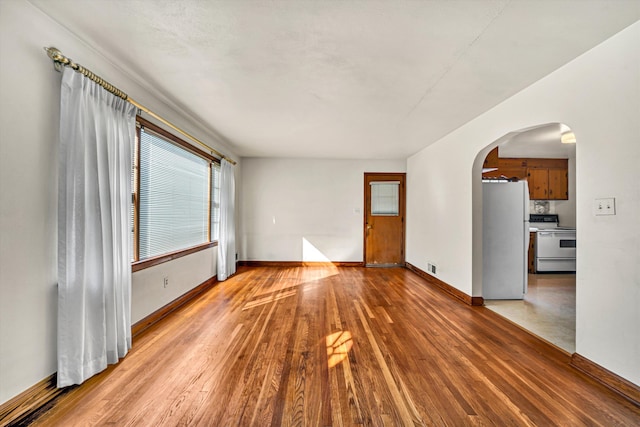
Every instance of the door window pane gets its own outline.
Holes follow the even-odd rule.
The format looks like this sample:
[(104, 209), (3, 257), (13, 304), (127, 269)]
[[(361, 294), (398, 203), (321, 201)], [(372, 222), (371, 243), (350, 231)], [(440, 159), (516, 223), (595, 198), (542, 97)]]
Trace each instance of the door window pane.
[(376, 216), (399, 216), (399, 181), (379, 181), (377, 182), (371, 182), (371, 215)]

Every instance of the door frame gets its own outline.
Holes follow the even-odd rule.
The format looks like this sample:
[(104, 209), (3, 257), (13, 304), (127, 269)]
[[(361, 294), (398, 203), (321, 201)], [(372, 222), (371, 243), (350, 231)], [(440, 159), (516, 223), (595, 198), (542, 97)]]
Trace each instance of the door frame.
[(363, 189), (364, 193), (363, 196), (364, 200), (363, 211), (363, 221), (362, 225), (363, 229), (363, 265), (366, 267), (387, 267), (392, 266), (384, 264), (378, 265), (367, 265), (367, 214), (370, 201), (367, 197), (367, 177), (386, 176), (394, 176), (401, 181), (400, 192), (400, 206), (402, 228), (401, 241), (401, 262), (396, 266), (405, 266), (406, 262), (405, 250), (406, 240), (406, 172), (364, 172), (363, 179), (364, 186)]

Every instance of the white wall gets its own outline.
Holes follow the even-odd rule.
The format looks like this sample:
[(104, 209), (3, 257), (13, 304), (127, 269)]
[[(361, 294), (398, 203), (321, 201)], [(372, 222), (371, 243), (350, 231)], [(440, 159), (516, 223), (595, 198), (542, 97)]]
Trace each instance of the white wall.
[[(217, 247), (213, 247), (206, 250), (185, 256), (172, 261), (135, 272), (132, 278), (132, 311), (131, 315), (132, 323), (138, 322), (161, 307), (169, 303), (192, 289), (197, 285), (216, 275), (216, 261)], [(168, 278), (168, 287), (164, 287), (164, 277)]]
[[(59, 90), (61, 74), (56, 72), (42, 47), (52, 45), (115, 84), (146, 106), (205, 141), (214, 142), (214, 137), (196, 123), (174, 111), (60, 26), (42, 14), (30, 4), (22, 0), (0, 1), (0, 173), (0, 405), (56, 371), (57, 273), (57, 138), (59, 114)], [(132, 318), (135, 322), (211, 277), (215, 269), (214, 248), (133, 274)], [(234, 156), (227, 147), (215, 142), (217, 149)], [(171, 285), (165, 290), (162, 283), (163, 276), (169, 276)]]
[[(485, 148), (510, 132), (540, 124), (558, 122), (568, 124), (577, 136), (576, 161), (576, 218), (578, 247), (576, 352), (635, 383), (640, 384), (640, 223), (640, 167), (640, 49), (640, 23), (636, 23), (590, 51), (465, 125), (408, 159), (407, 261), (425, 270), (427, 260), (437, 261), (439, 278), (468, 294), (481, 295), (481, 241), (481, 205), (480, 162), (475, 161), (479, 152), (483, 158), (491, 147)], [(593, 200), (600, 197), (616, 197), (617, 216), (596, 218), (592, 211)]]
[(242, 249), (240, 260), (281, 261), (338, 261), (363, 262), (363, 228), (364, 172), (405, 172), (405, 160), (336, 160), (243, 158), (241, 201), (241, 226), (240, 237)]

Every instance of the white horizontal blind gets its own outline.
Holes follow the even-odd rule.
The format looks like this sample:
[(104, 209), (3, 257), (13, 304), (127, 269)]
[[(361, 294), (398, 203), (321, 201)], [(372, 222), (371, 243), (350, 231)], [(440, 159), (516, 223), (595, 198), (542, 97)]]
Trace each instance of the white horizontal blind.
[(370, 183), (371, 187), (371, 215), (376, 216), (395, 216), (399, 215), (399, 181), (377, 181)]
[(212, 191), (211, 200), (212, 205), (211, 208), (211, 241), (217, 241), (219, 237), (220, 209), (220, 165), (216, 163), (212, 163), (212, 183), (211, 187)]
[(202, 158), (176, 145), (142, 129), (140, 141), (139, 245), (139, 260), (201, 244), (208, 241), (209, 161)]

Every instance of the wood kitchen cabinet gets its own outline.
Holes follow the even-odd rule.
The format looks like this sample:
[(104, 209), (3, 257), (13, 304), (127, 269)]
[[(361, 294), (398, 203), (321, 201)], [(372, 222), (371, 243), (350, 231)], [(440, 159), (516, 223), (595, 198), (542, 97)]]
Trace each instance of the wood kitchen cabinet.
[(536, 273), (535, 264), (535, 248), (537, 232), (530, 232), (530, 239), (528, 251), (528, 273)]
[[(521, 180), (527, 178), (527, 159), (513, 158), (498, 158), (496, 165), (497, 169), (492, 171), (484, 172), (482, 176), (486, 179), (496, 178), (500, 178), (504, 177), (508, 179), (513, 178), (517, 178)], [(484, 164), (489, 164), (489, 154)], [(489, 167), (488, 165), (483, 167)], [(492, 151), (490, 155), (494, 152)]]
[(498, 168), (499, 156), (498, 147), (496, 147), (490, 152), (489, 152), (483, 163), (483, 168)]
[(568, 200), (568, 167), (566, 168), (528, 168), (527, 177), (531, 200)]
[(506, 168), (502, 167), (494, 171), (486, 172), (482, 174), (483, 179), (490, 179), (507, 178), (505, 179), (517, 178), (521, 180), (527, 179), (527, 168)]
[(527, 178), (528, 182), (530, 197), (531, 200), (546, 200), (548, 197), (548, 169), (529, 169)]
[(482, 174), (483, 179), (510, 179), (515, 178), (528, 181), (531, 200), (568, 200), (568, 159), (527, 158), (500, 158), (497, 147), (487, 155), (483, 165), (484, 168), (498, 168), (494, 170), (488, 171)]
[(553, 168), (549, 168), (549, 200), (568, 200), (568, 168), (559, 169)]

